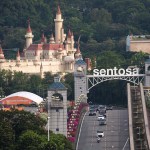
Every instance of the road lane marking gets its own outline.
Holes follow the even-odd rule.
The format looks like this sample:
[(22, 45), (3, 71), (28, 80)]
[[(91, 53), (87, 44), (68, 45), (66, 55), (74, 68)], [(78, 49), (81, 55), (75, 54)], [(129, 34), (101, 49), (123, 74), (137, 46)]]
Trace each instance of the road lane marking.
[(93, 146), (93, 137), (94, 135), (93, 134), (95, 126), (95, 122), (97, 121), (94, 121), (94, 127), (93, 125), (92, 135), (91, 146)]
[(82, 124), (83, 126), (83, 121), (85, 117), (85, 115), (88, 113), (86, 112), (83, 117), (80, 128), (78, 139), (77, 138), (76, 150), (78, 150), (78, 145), (81, 132)]

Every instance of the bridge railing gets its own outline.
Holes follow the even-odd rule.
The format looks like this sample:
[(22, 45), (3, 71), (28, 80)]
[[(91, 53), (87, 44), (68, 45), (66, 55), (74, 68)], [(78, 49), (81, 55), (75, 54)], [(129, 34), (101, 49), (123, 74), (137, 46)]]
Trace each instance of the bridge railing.
[(149, 150), (150, 148), (150, 128), (149, 130), (150, 126), (149, 128), (148, 117), (147, 112), (145, 99), (143, 86), (141, 82), (140, 84), (141, 96), (142, 100), (143, 112), (144, 118), (145, 128), (148, 145)]
[(130, 84), (127, 85), (128, 91), (128, 103), (129, 121), (129, 126), (130, 144), (130, 149), (133, 150), (137, 149), (148, 150), (150, 149), (150, 135), (148, 121), (146, 107), (144, 93), (142, 84), (141, 82), (140, 86), (132, 86), (131, 88)]
[(129, 82), (127, 85), (127, 90), (128, 94), (127, 92), (128, 98), (128, 107), (129, 121), (129, 129), (130, 143), (130, 150), (135, 150), (134, 145), (133, 129), (132, 118), (132, 111), (131, 98), (131, 88)]

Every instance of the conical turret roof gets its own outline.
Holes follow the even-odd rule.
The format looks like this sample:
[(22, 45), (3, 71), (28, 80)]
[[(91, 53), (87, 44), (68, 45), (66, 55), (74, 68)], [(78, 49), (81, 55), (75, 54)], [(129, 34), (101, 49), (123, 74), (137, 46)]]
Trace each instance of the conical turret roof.
[(57, 14), (61, 14), (60, 6), (58, 4), (57, 10)]
[(28, 24), (27, 33), (32, 33), (32, 31), (30, 25), (30, 20), (28, 20)]

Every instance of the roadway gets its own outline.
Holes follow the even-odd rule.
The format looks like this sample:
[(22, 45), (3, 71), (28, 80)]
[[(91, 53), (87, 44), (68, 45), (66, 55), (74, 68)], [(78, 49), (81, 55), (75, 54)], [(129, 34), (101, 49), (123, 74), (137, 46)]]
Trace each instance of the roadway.
[[(97, 120), (97, 116), (88, 116), (88, 111), (86, 114), (82, 124), (81, 131), (79, 135), (79, 141), (78, 141), (76, 150), (130, 150), (129, 146), (128, 119), (128, 113), (127, 109), (121, 109), (119, 110), (108, 110), (106, 114), (107, 114), (107, 125), (99, 126), (99, 122)], [(101, 139), (100, 143), (97, 143), (96, 132), (97, 130), (101, 130), (104, 131), (105, 136)]]

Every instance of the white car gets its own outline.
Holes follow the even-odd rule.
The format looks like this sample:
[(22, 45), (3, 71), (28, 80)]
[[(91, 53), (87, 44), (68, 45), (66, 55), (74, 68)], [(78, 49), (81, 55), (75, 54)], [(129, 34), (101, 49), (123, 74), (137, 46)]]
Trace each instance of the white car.
[(96, 136), (102, 138), (100, 137), (104, 137), (104, 132), (102, 131), (97, 130), (97, 132)]
[(99, 115), (97, 119), (98, 121), (102, 119), (105, 119), (105, 116), (103, 115)]

